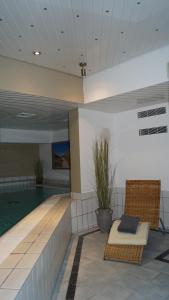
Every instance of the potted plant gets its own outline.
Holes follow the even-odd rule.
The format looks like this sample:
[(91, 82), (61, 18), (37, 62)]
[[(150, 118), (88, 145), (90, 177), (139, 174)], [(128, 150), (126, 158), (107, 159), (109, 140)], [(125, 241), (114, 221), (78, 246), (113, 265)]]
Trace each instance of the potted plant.
[(40, 159), (40, 158), (35, 162), (34, 166), (34, 170), (36, 178), (36, 184), (43, 184), (43, 163)]
[(97, 210), (96, 209), (96, 214), (98, 226), (100, 228), (101, 232), (109, 232), (112, 224), (112, 210), (110, 206), (111, 206), (112, 187), (112, 176), (110, 176), (109, 154), (109, 144), (106, 138), (102, 138), (101, 140), (95, 142), (94, 153), (94, 164), (95, 170), (96, 192), (99, 206)]

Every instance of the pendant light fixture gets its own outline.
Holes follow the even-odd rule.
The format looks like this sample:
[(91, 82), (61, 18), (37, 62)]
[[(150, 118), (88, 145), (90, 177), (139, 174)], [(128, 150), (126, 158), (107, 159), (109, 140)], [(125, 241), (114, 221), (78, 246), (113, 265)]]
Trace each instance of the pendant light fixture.
[(86, 76), (86, 69), (87, 63), (85, 62), (80, 62), (79, 65), (81, 69), (81, 75), (82, 77)]

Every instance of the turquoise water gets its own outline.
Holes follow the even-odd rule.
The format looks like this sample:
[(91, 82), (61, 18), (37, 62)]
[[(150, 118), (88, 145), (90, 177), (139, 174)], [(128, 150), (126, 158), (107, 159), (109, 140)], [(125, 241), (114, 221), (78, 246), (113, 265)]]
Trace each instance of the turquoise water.
[(35, 189), (5, 193), (0, 193), (0, 236), (3, 234), (29, 213), (40, 204), (45, 200), (52, 195), (59, 194), (63, 194), (69, 192), (68, 188), (50, 188), (38, 187)]

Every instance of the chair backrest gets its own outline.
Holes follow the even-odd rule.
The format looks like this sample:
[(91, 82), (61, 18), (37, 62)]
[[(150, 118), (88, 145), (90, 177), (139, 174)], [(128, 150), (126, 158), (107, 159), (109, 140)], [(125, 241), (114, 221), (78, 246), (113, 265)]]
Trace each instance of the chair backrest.
[(127, 180), (126, 183), (126, 188), (125, 209), (125, 214), (133, 216), (139, 216), (141, 221), (145, 221), (150, 223), (150, 228), (153, 229), (157, 229), (159, 225), (159, 221), (160, 199), (160, 192), (161, 184), (160, 180)]

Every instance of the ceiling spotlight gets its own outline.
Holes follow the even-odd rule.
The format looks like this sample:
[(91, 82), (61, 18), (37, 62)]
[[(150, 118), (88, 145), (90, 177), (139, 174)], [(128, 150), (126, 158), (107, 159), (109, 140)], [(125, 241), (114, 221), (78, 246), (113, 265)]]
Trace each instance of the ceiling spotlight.
[(124, 34), (124, 31), (122, 31), (119, 33)]
[(157, 28), (154, 30), (157, 32), (160, 30)]
[(80, 62), (79, 65), (81, 69), (81, 75), (82, 77), (86, 76), (86, 69), (87, 63), (85, 62)]
[(47, 11), (47, 7), (44, 7), (43, 10), (46, 11)]
[(59, 32), (62, 34), (64, 34), (64, 31), (62, 30)]
[(138, 0), (137, 5), (140, 5), (142, 3), (139, 1)]
[(29, 26), (33, 28), (33, 27), (36, 25), (32, 24)]
[(59, 52), (62, 50), (59, 48), (56, 50)]
[(106, 10), (105, 13), (110, 13), (110, 10)]
[(41, 51), (37, 50), (35, 50), (31, 53), (33, 53), (33, 55), (37, 56), (41, 55)]
[(76, 18), (79, 18), (81, 16), (78, 14), (77, 13)]

